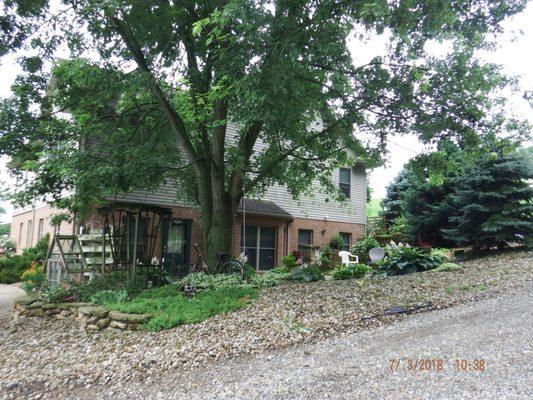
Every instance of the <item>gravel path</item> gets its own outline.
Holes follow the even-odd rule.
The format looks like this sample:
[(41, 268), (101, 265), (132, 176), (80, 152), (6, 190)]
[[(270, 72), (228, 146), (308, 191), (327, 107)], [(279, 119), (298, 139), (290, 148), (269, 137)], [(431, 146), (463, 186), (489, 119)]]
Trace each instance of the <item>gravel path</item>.
[[(529, 285), (519, 291), (471, 304), (419, 315), (397, 324), (358, 334), (325, 340), (312, 345), (306, 345), (230, 362), (222, 362), (183, 374), (173, 374), (150, 386), (131, 385), (129, 393), (83, 391), (73, 392), (72, 396), (87, 399), (97, 397), (112, 397), (116, 399), (311, 399), (413, 399), (417, 398), (440, 399), (529, 399), (533, 398), (533, 313), (533, 286)], [(408, 362), (417, 359), (443, 360), (442, 371), (430, 370), (408, 371)], [(470, 364), (466, 371), (459, 371), (455, 364), (455, 359), (466, 359)], [(473, 360), (484, 360), (485, 371), (474, 371)], [(392, 372), (389, 368), (391, 359), (399, 360), (399, 370)]]
[(15, 298), (19, 296), (24, 294), (24, 291), (16, 284), (0, 284), (0, 317), (11, 312)]
[[(209, 368), (249, 357), (262, 357), (272, 351), (296, 351), (305, 344), (316, 343), (319, 349), (324, 339), (363, 332), (358, 340), (362, 344), (375, 342), (373, 329), (413, 318), (404, 314), (385, 316), (385, 312), (390, 306), (424, 307), (416, 312), (441, 309), (515, 292), (533, 286), (533, 252), (513, 252), (465, 262), (462, 270), (451, 272), (427, 272), (388, 278), (374, 277), (361, 281), (324, 281), (306, 284), (292, 283), (263, 290), (257, 300), (242, 309), (227, 315), (218, 315), (200, 323), (181, 326), (162, 332), (99, 332), (88, 334), (70, 319), (61, 320), (38, 318), (23, 318), (10, 332), (3, 330), (0, 319), (0, 398), (48, 399), (75, 398), (77, 394), (91, 396), (96, 393), (102, 398), (122, 395), (129, 399), (144, 388), (149, 388), (164, 378), (170, 382), (193, 371), (201, 371), (206, 364)], [(338, 382), (356, 380), (361, 371), (352, 367), (350, 379), (339, 375)], [(287, 374), (287, 380), (293, 381), (303, 373), (299, 368), (296, 373)], [(484, 335), (490, 340), (494, 329), (485, 327)], [(278, 382), (281, 387), (290, 386), (282, 377)], [(362, 365), (363, 374), (370, 376), (371, 371)], [(245, 373), (231, 372), (227, 375), (242, 377)], [(490, 314), (484, 316), (490, 325), (492, 318)], [(335, 381), (335, 375), (330, 373), (330, 380)], [(477, 356), (490, 357), (489, 352)], [(380, 360), (380, 369), (387, 365)], [(414, 327), (409, 334), (413, 334), (418, 330)]]

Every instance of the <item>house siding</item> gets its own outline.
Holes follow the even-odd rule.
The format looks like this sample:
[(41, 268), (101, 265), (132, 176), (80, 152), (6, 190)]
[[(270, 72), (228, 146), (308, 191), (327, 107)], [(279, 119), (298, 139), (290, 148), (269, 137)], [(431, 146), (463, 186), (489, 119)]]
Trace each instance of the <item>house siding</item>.
[[(294, 200), (286, 187), (275, 184), (267, 188), (266, 192), (258, 198), (272, 201), (290, 213), (297, 218), (324, 219), (332, 221), (360, 224), (366, 225), (366, 172), (364, 167), (352, 167), (350, 176), (351, 184), (351, 198), (343, 202), (336, 201), (331, 194), (321, 192), (321, 186), (318, 181), (313, 182), (314, 193), (310, 195), (302, 195), (299, 200)], [(109, 198), (109, 200), (124, 201), (142, 204), (151, 204), (168, 206), (195, 207), (182, 199), (176, 186), (167, 181), (154, 191), (142, 190), (136, 190), (126, 195)], [(237, 135), (235, 124), (228, 124), (227, 134), (229, 143), (235, 142)], [(267, 148), (265, 144), (260, 138), (254, 149), (257, 154)], [(339, 177), (339, 171), (335, 170), (332, 175), (332, 179), (338, 187)]]
[[(35, 208), (35, 213), (33, 209), (28, 210), (27, 208), (14, 214), (12, 218), (11, 240), (16, 244), (16, 254), (21, 254), (24, 249), (35, 245), (38, 241), (39, 227), (39, 220), (43, 220), (42, 236), (50, 234), (50, 242), (54, 234), (54, 227), (50, 222), (51, 218), (62, 211), (47, 205), (42, 205)], [(59, 234), (73, 234), (73, 224), (68, 222), (62, 222), (59, 229)], [(32, 221), (33, 230), (30, 234), (31, 240), (28, 242), (28, 231), (29, 221)]]

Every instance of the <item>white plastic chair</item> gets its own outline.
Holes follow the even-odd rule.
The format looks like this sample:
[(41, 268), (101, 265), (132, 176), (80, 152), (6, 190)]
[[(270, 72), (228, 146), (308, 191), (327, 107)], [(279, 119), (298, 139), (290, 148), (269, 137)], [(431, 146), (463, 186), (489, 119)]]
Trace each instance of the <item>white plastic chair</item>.
[[(356, 255), (354, 255), (347, 251), (341, 251), (338, 253), (342, 260), (342, 265), (344, 266), (348, 266), (351, 264), (357, 264), (359, 263), (358, 256)], [(355, 258), (355, 261), (352, 261), (351, 258)]]

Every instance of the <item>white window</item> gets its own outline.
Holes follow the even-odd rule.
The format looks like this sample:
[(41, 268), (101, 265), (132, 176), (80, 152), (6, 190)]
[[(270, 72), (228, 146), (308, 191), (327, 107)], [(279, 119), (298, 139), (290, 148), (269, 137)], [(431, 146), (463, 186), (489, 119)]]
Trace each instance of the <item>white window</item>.
[(351, 170), (348, 168), (340, 168), (339, 173), (339, 188), (344, 195), (348, 200), (351, 196)]

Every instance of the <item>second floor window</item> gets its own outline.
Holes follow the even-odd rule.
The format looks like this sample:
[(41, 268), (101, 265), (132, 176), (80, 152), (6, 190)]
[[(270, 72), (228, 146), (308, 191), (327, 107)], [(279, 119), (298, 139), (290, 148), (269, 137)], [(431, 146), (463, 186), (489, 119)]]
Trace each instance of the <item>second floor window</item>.
[(340, 168), (339, 173), (339, 188), (346, 198), (350, 198), (351, 196), (351, 172), (349, 168)]

